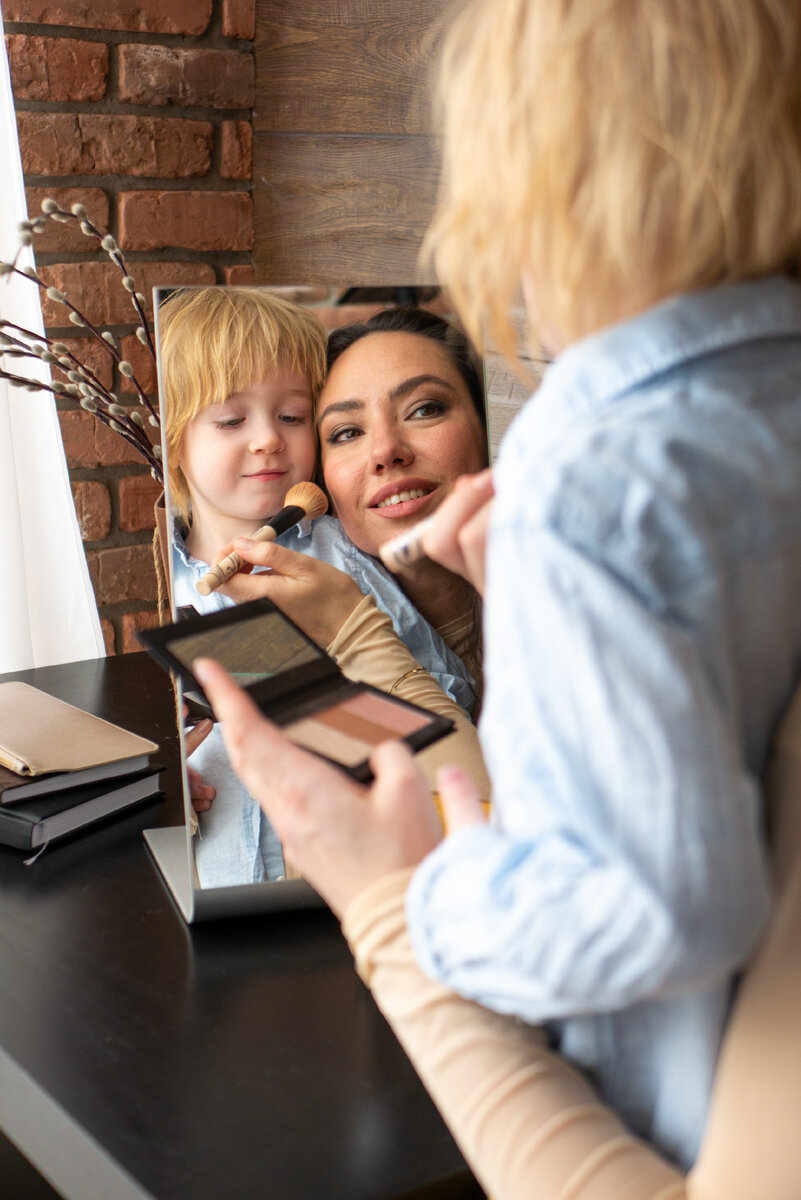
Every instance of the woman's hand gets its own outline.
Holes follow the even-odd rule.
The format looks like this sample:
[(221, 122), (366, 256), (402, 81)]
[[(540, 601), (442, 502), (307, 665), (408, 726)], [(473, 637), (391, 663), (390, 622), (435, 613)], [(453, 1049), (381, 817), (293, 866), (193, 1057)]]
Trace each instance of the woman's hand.
[[(345, 573), (333, 566), (270, 542), (258, 542), (242, 537), (220, 552), (215, 559), (215, 566), (232, 548), (239, 554), (245, 569), (232, 576), (219, 590), (241, 603), (266, 596), (291, 617), (312, 640), (323, 648), (333, 641), (346, 619), (363, 597), (358, 585)], [(270, 567), (269, 573), (252, 571), (253, 566)]]
[(428, 557), (468, 580), (479, 593), (483, 594), (485, 579), (485, 557), (487, 533), (494, 492), (491, 468), (472, 476), (464, 476), (457, 480), (452, 490), (433, 515), (424, 532), (422, 546)]
[[(191, 803), (196, 812), (208, 811), (211, 807), (216, 791), (213, 786), (205, 784), (200, 773), (187, 763), (187, 774)], [(213, 727), (213, 723), (209, 718), (204, 718), (195, 725), (185, 730), (184, 735), (184, 746), (187, 759), (193, 754), (210, 733)], [(184, 717), (188, 716), (186, 706), (184, 706)]]
[(370, 757), (376, 780), (369, 789), (353, 782), (335, 768), (293, 745), (275, 726), (264, 718), (248, 697), (216, 662), (201, 658), (192, 667), (222, 724), (223, 735), (233, 768), (266, 813), (291, 861), (340, 917), (359, 892), (387, 874), (418, 863), (441, 841), (442, 829), (427, 783), (406, 747), (394, 742), (382, 743)]

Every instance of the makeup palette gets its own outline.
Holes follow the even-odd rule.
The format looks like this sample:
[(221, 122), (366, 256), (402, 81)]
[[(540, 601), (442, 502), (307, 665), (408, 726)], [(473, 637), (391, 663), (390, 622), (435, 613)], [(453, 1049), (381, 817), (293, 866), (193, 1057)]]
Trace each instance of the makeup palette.
[(332, 762), (359, 781), (372, 779), (368, 758), (374, 747), (386, 740), (401, 740), (414, 750), (419, 750), (452, 731), (453, 721), (369, 685), (348, 680), (331, 658), (268, 599), (262, 599), (205, 615), (197, 615), (160, 628), (139, 631), (139, 640), (157, 661), (180, 676), (186, 689), (213, 715), (200, 686), (192, 672), (192, 664), (197, 657), (210, 657), (222, 664), (259, 707), (296, 744)]

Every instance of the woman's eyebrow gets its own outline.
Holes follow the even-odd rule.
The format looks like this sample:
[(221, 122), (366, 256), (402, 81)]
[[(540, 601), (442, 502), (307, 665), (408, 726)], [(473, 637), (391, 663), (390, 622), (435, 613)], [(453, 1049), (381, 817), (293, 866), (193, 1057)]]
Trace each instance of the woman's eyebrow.
[(362, 401), (355, 399), (345, 399), (329, 404), (318, 416), (317, 420), (319, 425), (329, 413), (352, 412), (362, 409), (364, 405)]
[(389, 391), (388, 398), (393, 401), (402, 399), (422, 385), (433, 383), (455, 393), (456, 389), (448, 380), (433, 374), (421, 374), (402, 381)]
[[(456, 390), (448, 380), (433, 374), (421, 374), (402, 381), (390, 390), (386, 395), (391, 402), (401, 400), (421, 386), (432, 383), (442, 387), (455, 394)], [(318, 425), (331, 413), (352, 412), (360, 410), (366, 407), (364, 401), (354, 398), (333, 402), (325, 407), (318, 417)]]

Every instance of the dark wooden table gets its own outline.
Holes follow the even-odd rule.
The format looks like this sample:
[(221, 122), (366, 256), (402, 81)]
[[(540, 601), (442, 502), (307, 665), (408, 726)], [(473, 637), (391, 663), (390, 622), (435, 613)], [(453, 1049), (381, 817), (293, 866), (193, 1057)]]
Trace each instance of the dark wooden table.
[[(143, 828), (182, 821), (172, 694), (167, 677), (145, 654), (137, 654), (0, 676), (18, 678), (157, 740), (166, 766), (166, 797), (54, 846), (27, 869), (23, 853), (0, 846), (0, 1128), (67, 1200), (265, 1200), (311, 1200), (419, 1196), (468, 1198), (482, 1195), (423, 1088), (355, 971), (333, 915), (322, 910), (220, 921), (188, 929), (174, 906), (141, 838)], [(19, 1169), (8, 1143), (0, 1144), (0, 1194), (4, 1200), (26, 1200), (2, 1184), (3, 1161)]]

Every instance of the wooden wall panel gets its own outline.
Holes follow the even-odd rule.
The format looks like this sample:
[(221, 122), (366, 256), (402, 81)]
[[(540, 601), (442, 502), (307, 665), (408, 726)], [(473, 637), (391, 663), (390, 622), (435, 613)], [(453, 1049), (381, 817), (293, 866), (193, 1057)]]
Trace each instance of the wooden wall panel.
[(326, 282), (347, 278), (355, 283), (426, 282), (417, 264), (419, 248), (433, 211), (439, 173), (439, 157), (431, 129), (430, 84), (445, 0), (325, 0), (301, 4), (294, 0), (256, 0), (256, 100), (254, 108), (253, 183), (256, 279), (264, 283)]
[(441, 0), (378, 0), (372, 3), (356, 0), (331, 0), (314, 3), (285, 0), (257, 0), (255, 49), (258, 81), (254, 128), (261, 131), (350, 133), (425, 134), (430, 133), (431, 75), (437, 55), (442, 5)]
[(438, 154), (432, 138), (286, 136), (257, 133), (254, 137), (254, 183), (255, 259), (257, 280), (264, 283), (328, 282), (346, 279), (354, 283), (425, 282), (429, 279), (418, 267), (417, 260), (423, 235), (433, 214), (438, 174)]

